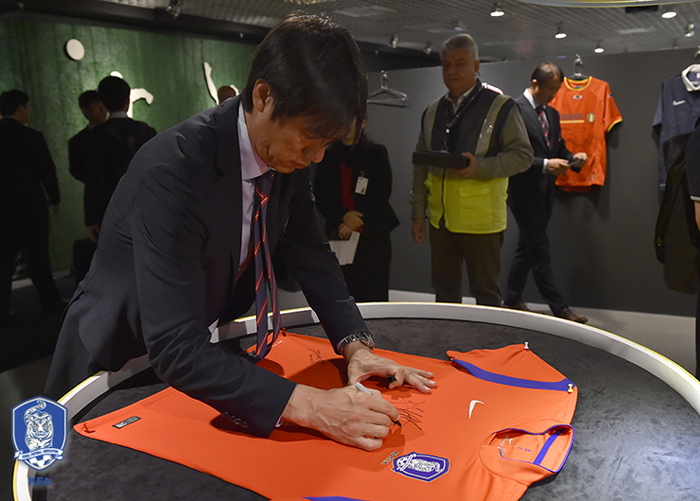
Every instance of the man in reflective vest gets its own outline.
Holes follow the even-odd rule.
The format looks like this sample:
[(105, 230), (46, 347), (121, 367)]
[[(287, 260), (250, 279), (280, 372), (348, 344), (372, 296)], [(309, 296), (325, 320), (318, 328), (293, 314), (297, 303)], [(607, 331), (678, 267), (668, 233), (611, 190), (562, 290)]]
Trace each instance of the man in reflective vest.
[(412, 196), (412, 235), (415, 242), (424, 243), (427, 236), (426, 212), (430, 225), (430, 233), (432, 285), (436, 292), (436, 301), (458, 303), (462, 302), (462, 260), (466, 265), (470, 291), (479, 305), (502, 306), (499, 279), (501, 266), (500, 253), (507, 221), (506, 205), (508, 177), (527, 170), (533, 159), (533, 153), (519, 109), (511, 98), (485, 87), (478, 78), (479, 65), (477, 45), (471, 36), (462, 33), (446, 41), (441, 52), (443, 78), (448, 91), (446, 95), (429, 105), (423, 115), (417, 151), (434, 150), (464, 155), (470, 163), (462, 170), (420, 165), (414, 165)]

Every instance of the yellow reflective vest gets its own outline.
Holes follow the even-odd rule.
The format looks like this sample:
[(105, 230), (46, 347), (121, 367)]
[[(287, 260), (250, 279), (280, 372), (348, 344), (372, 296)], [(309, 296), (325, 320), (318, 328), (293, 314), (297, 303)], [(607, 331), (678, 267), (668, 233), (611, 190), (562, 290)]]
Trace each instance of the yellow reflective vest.
[[(488, 234), (504, 231), (507, 224), (507, 209), (506, 205), (508, 182), (508, 177), (489, 179), (463, 179), (455, 176), (444, 168), (430, 167), (425, 183), (428, 190), (428, 215), (431, 225), (440, 228), (440, 221), (444, 219), (444, 227), (452, 232), (459, 233)], [(497, 116), (502, 107), (510, 98), (499, 94), (494, 100), (483, 122), (474, 155), (478, 158), (483, 158), (489, 149)], [(439, 100), (431, 104), (424, 113), (423, 134), (425, 140), (424, 149), (431, 149), (431, 142), (433, 135), (433, 128)]]

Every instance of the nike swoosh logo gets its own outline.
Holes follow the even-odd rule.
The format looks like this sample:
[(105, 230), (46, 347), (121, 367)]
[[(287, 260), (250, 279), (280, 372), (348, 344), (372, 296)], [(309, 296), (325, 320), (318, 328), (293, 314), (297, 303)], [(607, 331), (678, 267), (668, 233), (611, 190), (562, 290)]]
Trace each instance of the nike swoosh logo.
[(472, 400), (470, 403), (469, 414), (469, 419), (471, 419), (474, 408), (477, 403), (484, 405), (484, 403), (480, 401), (476, 400)]
[(673, 102), (673, 106), (677, 106), (685, 103), (687, 101), (683, 100), (678, 101), (674, 100)]

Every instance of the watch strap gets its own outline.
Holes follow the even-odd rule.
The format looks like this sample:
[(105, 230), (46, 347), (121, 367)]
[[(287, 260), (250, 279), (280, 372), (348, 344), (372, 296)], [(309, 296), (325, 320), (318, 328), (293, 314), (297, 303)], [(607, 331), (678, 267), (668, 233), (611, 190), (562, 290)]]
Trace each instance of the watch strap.
[(336, 347), (339, 354), (344, 355), (344, 349), (351, 343), (357, 341), (361, 342), (371, 350), (375, 348), (375, 344), (370, 332), (357, 332), (349, 335), (344, 338), (338, 343)]

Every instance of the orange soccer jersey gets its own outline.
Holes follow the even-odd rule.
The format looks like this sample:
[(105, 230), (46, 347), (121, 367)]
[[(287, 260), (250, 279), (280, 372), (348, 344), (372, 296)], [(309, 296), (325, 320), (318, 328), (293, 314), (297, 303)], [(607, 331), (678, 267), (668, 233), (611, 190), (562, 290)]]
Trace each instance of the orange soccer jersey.
[[(74, 426), (84, 436), (126, 446), (203, 471), (271, 498), (306, 499), (359, 499), (370, 501), (457, 499), (506, 501), (519, 499), (530, 484), (560, 470), (567, 458), (575, 436), (570, 424), (576, 405), (578, 388), (522, 344), (494, 350), (479, 350), (466, 353), (448, 352), (452, 362), (376, 350), (401, 364), (433, 371), (439, 387), (427, 395), (405, 386), (390, 391), (367, 380), (366, 385), (383, 391), (383, 396), (399, 410), (401, 426), (394, 426), (381, 449), (371, 452), (341, 445), (315, 432), (285, 423), (268, 438), (252, 437), (233, 429), (227, 416), (171, 388), (118, 411)], [(327, 340), (288, 333), (281, 337), (261, 366), (300, 383), (326, 389), (342, 386), (346, 363), (334, 353)]]
[(571, 170), (557, 177), (556, 185), (566, 191), (588, 191), (595, 185), (600, 186), (604, 184), (607, 164), (606, 133), (616, 124), (623, 121), (607, 82), (591, 77), (581, 80), (573, 80), (565, 77), (564, 82), (556, 96), (549, 104), (560, 113), (561, 132), (567, 148), (571, 153), (584, 152), (588, 154), (588, 161), (578, 173)]

